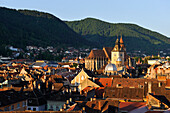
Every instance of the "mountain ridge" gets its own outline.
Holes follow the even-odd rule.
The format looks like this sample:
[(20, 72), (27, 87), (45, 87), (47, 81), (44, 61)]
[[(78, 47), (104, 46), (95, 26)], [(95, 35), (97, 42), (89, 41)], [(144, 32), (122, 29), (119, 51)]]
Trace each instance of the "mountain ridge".
[[(126, 47), (129, 52), (136, 50), (140, 50), (148, 53), (153, 52), (158, 53), (159, 50), (164, 50), (169, 48), (170, 43), (170, 39), (164, 36), (159, 33), (151, 31), (134, 24), (130, 24), (118, 23), (115, 24), (92, 18), (88, 18), (76, 21), (63, 21), (57, 17), (51, 14), (37, 11), (33, 10), (21, 10), (11, 9), (3, 7), (0, 7), (0, 37), (1, 41), (0, 42), (0, 46), (4, 48), (7, 45), (9, 45), (20, 48), (24, 48), (29, 45), (36, 46), (40, 46), (45, 47), (43, 46), (66, 47), (70, 46), (75, 47), (95, 47), (99, 48), (106, 47), (113, 47), (116, 39), (118, 34), (118, 36), (122, 35)], [(3, 53), (1, 48), (0, 50), (0, 54)]]
[[(66, 24), (76, 32), (83, 36), (85, 38), (89, 40), (97, 43), (97, 45), (108, 46), (112, 46), (114, 40), (115, 42), (117, 35), (120, 36), (122, 35), (125, 41), (125, 45), (126, 43), (131, 46), (127, 46), (128, 50), (130, 51), (134, 51), (135, 49), (138, 50), (146, 51), (146, 53), (153, 53), (152, 51), (152, 49), (157, 52), (153, 52), (156, 53), (158, 53), (159, 50), (168, 48), (170, 43), (170, 39), (169, 39), (165, 36), (161, 34), (139, 26), (139, 25), (128, 23), (109, 23), (98, 19), (90, 18), (86, 18), (81, 20), (75, 21), (65, 21)], [(141, 46), (143, 45), (146, 45), (146, 47)], [(112, 44), (109, 42), (112, 41)], [(137, 43), (136, 45), (134, 44)]]
[[(81, 37), (80, 35), (76, 33), (63, 22), (63, 21), (49, 13), (40, 12), (33, 10), (19, 10), (11, 9), (3, 7), (0, 7), (0, 16), (1, 14), (0, 23), (0, 27), (1, 31), (0, 33), (0, 37), (2, 41), (0, 44), (11, 45), (17, 47), (22, 47), (26, 45), (30, 45), (45, 46), (49, 45), (54, 46), (62, 46), (62, 47), (66, 45), (69, 46), (75, 46), (79, 47), (84, 46), (91, 46), (87, 44), (90, 43), (90, 42), (82, 38)], [(19, 45), (20, 42), (20, 44), (24, 43), (23, 45)], [(79, 42), (83, 42), (80, 45)]]

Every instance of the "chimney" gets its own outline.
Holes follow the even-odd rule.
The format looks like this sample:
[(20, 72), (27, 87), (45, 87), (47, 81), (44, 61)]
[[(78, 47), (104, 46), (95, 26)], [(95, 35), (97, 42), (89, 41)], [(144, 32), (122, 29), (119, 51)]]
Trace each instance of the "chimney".
[(105, 93), (103, 93), (103, 100), (105, 97)]
[(67, 99), (66, 104), (69, 105), (69, 100), (68, 101)]
[(102, 102), (98, 101), (99, 107), (100, 110), (102, 106), (101, 107), (101, 103)]
[(151, 87), (152, 83), (150, 82), (148, 82), (148, 93), (152, 93), (152, 91)]

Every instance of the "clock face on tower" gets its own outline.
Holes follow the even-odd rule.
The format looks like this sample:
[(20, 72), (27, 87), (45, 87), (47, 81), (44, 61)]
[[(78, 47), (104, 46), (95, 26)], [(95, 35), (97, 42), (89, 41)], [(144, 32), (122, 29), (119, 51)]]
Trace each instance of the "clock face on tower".
[(81, 76), (81, 80), (84, 80), (84, 76)]

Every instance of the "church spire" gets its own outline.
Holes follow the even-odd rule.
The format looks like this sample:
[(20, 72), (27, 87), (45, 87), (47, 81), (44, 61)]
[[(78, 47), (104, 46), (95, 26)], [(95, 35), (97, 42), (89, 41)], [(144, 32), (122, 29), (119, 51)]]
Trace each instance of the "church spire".
[(120, 49), (120, 42), (118, 36), (117, 37), (115, 44), (115, 45), (112, 51), (119, 51)]
[(123, 44), (124, 43), (122, 37), (122, 36), (121, 34), (120, 43)]
[(119, 40), (118, 35), (115, 43), (115, 45), (116, 45), (120, 43)]

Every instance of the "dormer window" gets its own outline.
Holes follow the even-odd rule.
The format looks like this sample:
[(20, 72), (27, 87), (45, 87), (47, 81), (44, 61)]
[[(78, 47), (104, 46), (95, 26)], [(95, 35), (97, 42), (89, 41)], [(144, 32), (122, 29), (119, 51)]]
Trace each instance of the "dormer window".
[(121, 87), (121, 84), (117, 84), (117, 87)]

